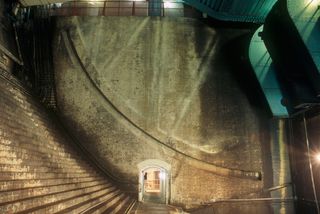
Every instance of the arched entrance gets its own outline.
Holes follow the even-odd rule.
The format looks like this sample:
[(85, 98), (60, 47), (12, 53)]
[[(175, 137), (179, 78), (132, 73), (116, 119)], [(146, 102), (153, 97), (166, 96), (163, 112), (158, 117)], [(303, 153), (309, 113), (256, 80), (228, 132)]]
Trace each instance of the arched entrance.
[(170, 172), (171, 166), (165, 162), (160, 160), (153, 159), (149, 159), (142, 162), (138, 164), (139, 174), (139, 201), (168, 204), (169, 200), (170, 178)]

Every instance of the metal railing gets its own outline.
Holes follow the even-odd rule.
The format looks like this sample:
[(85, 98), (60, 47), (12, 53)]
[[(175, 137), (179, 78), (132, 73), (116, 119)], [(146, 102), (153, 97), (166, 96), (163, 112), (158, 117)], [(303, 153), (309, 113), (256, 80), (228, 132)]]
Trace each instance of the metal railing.
[(191, 214), (210, 214), (227, 210), (230, 212), (230, 210), (236, 210), (245, 209), (249, 213), (259, 213), (258, 210), (260, 209), (262, 213), (265, 213), (264, 209), (270, 210), (273, 206), (273, 209), (279, 211), (281, 208), (283, 211), (283, 213), (291, 213), (294, 208), (295, 199), (290, 197), (288, 198), (256, 198), (222, 199), (218, 199), (212, 200), (208, 202), (202, 203), (202, 205), (197, 209), (190, 211)]
[(184, 5), (181, 1), (163, 2), (159, 1), (158, 3), (151, 5), (149, 1), (130, 1), (113, 0), (109, 1), (73, 1), (65, 3), (59, 6), (53, 5), (49, 8), (49, 15), (52, 16), (149, 16), (153, 12), (158, 10), (159, 16), (168, 16), (179, 17), (183, 16), (192, 17), (199, 16), (202, 14), (195, 9), (189, 6)]

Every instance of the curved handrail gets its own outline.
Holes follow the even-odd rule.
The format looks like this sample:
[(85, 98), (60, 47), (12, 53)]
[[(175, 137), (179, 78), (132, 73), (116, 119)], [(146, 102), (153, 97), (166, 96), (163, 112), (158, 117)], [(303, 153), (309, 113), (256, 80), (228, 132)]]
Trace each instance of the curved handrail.
[(282, 203), (290, 203), (295, 201), (295, 198), (287, 197), (289, 198), (284, 198), (278, 197), (280, 198), (241, 198), (233, 199), (229, 198), (223, 199), (224, 198), (218, 199), (212, 199), (211, 201), (202, 203), (204, 205), (209, 205), (209, 206), (217, 203), (232, 202), (236, 202), (240, 203), (245, 202), (265, 202)]
[(132, 128), (151, 142), (158, 144), (181, 156), (181, 158), (185, 158), (186, 163), (196, 168), (211, 172), (217, 174), (224, 176), (230, 176), (234, 177), (247, 178), (257, 180), (261, 180), (261, 172), (255, 171), (249, 171), (236, 169), (232, 169), (215, 165), (215, 164), (193, 157), (177, 149), (173, 148), (165, 143), (156, 138), (148, 133), (132, 121), (125, 115), (117, 109), (114, 105), (104, 94), (101, 90), (95, 83), (95, 82), (91, 77), (86, 68), (82, 62), (75, 47), (68, 30), (62, 31), (62, 38), (64, 42), (69, 55), (74, 57), (74, 58), (79, 64), (82, 70), (95, 90), (97, 91), (110, 107), (114, 114), (118, 115), (126, 126), (130, 126)]

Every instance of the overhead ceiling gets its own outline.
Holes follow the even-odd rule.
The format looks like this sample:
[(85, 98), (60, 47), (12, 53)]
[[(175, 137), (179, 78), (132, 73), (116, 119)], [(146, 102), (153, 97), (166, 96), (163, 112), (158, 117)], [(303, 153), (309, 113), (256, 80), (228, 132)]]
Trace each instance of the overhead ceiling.
[(265, 18), (274, 5), (278, 0), (183, 0), (192, 6), (214, 18), (227, 21), (253, 22), (263, 23)]
[[(250, 22), (263, 23), (265, 18), (277, 0), (223, 0), (182, 0), (186, 3), (192, 6), (214, 18), (227, 21)], [(44, 5), (48, 4), (57, 3), (67, 2), (69, 0), (19, 0), (23, 6)]]

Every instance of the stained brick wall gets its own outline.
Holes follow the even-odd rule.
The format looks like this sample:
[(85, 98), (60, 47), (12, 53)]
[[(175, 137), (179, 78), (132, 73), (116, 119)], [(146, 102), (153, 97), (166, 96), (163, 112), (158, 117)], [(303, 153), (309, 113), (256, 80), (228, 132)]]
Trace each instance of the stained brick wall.
[[(213, 199), (270, 197), (270, 193), (265, 189), (289, 181), (288, 160), (284, 147), (286, 143), (284, 126), (276, 127), (277, 119), (273, 122), (267, 115), (263, 106), (259, 104), (257, 92), (260, 88), (254, 87), (247, 68), (240, 62), (242, 37), (248, 34), (249, 30), (230, 29), (230, 28), (216, 29), (193, 19), (153, 19), (142, 17), (75, 17), (60, 20), (55, 39), (54, 50), (58, 103), (61, 114), (72, 131), (81, 139), (84, 146), (107, 168), (119, 177), (131, 181), (138, 192), (138, 164), (149, 159), (161, 160), (171, 165), (170, 203), (190, 208)], [(237, 177), (222, 173), (223, 169), (261, 172), (262, 180), (253, 179), (243, 176)], [(203, 160), (195, 163), (190, 156)], [(208, 164), (219, 168), (206, 168)], [(267, 213), (271, 205), (265, 210), (260, 211)]]

